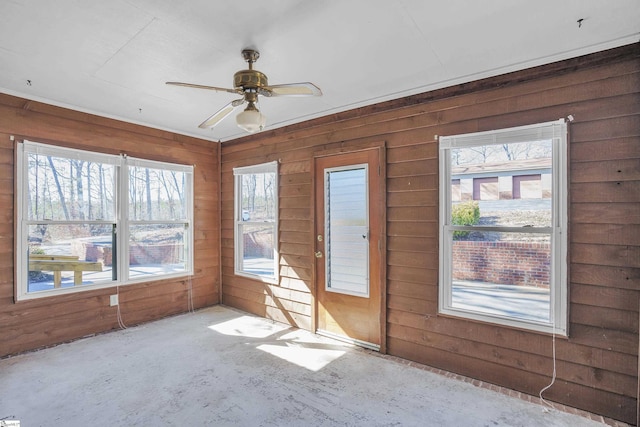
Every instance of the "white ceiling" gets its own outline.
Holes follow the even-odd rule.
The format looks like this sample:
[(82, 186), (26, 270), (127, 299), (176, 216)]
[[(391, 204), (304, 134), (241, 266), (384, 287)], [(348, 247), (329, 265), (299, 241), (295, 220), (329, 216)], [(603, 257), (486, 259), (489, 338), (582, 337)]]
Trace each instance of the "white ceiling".
[(231, 115), (213, 129), (198, 129), (198, 124), (238, 95), (165, 85), (164, 81), (179, 81), (232, 88), (233, 72), (247, 67), (239, 52), (246, 47), (257, 48), (262, 55), (254, 67), (268, 75), (270, 84), (310, 81), (322, 88), (323, 97), (262, 98), (259, 107), (267, 117), (267, 130), (340, 111), (640, 41), (640, 2), (636, 0), (485, 0), (481, 1), (385, 0), (271, 0), (219, 1), (201, 0), (0, 0), (0, 92), (7, 93), (87, 112), (216, 141), (224, 141), (243, 136)]

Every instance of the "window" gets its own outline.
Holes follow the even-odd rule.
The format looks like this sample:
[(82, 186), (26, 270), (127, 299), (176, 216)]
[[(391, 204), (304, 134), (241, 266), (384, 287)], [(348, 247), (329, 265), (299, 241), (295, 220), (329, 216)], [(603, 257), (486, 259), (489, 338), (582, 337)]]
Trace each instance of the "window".
[[(566, 123), (559, 121), (479, 133), (440, 137), (440, 276), (439, 305), (440, 313), (535, 330), (566, 334), (567, 322), (567, 283), (566, 272), (567, 218)], [(549, 188), (533, 191), (520, 182), (520, 188), (516, 190), (520, 197), (512, 197), (514, 181), (511, 176), (522, 174), (521, 170), (534, 162), (538, 168), (548, 171)], [(467, 198), (459, 196), (461, 183), (473, 180), (475, 196), (477, 179), (464, 174), (478, 171), (489, 171), (500, 179), (492, 180), (490, 186), (477, 185), (481, 194), (490, 194), (492, 197)]]
[(277, 284), (279, 274), (278, 245), (278, 199), (277, 162), (256, 165), (238, 168), (234, 168), (235, 188), (235, 274), (256, 278)]
[(66, 293), (140, 281), (192, 274), (192, 167), (83, 151), (24, 141), (18, 145), (17, 181), (18, 219), (17, 225), (18, 281), (18, 299), (27, 299), (59, 293)]
[(126, 250), (124, 259), (128, 260), (129, 268), (125, 270), (129, 280), (142, 279), (151, 274), (156, 275), (181, 274), (192, 271), (190, 251), (191, 246), (192, 178), (192, 167), (129, 158), (125, 160), (127, 165), (128, 211)]

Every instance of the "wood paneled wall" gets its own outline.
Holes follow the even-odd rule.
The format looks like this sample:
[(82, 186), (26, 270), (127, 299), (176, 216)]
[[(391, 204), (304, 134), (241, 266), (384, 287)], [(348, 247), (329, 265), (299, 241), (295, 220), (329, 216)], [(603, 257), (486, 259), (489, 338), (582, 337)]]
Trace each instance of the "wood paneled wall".
[(15, 143), (10, 140), (10, 136), (69, 147), (113, 154), (125, 153), (131, 156), (169, 162), (195, 165), (194, 176), (194, 261), (195, 273), (190, 282), (186, 279), (158, 281), (119, 287), (119, 296), (122, 320), (128, 326), (188, 311), (188, 288), (192, 287), (195, 308), (218, 304), (220, 289), (219, 242), (219, 144), (108, 119), (0, 94), (0, 269), (0, 357), (118, 328), (116, 307), (110, 307), (109, 295), (116, 293), (114, 288), (95, 290), (24, 301), (14, 302), (14, 207)]
[[(636, 420), (638, 369), (638, 307), (640, 280), (640, 46), (636, 44), (549, 65), (378, 104), (243, 138), (222, 145), (221, 188), (223, 303), (304, 328), (312, 328), (314, 276), (312, 239), (311, 172), (314, 151), (339, 147), (354, 147), (385, 140), (387, 148), (387, 353), (534, 395), (550, 382), (552, 371), (552, 337), (544, 334), (438, 315), (438, 157), (437, 136), (488, 130), (555, 120), (572, 115), (574, 120), (570, 125), (570, 338), (557, 338), (557, 380), (545, 394), (547, 399), (634, 424)], [(280, 284), (270, 285), (233, 275), (233, 167), (280, 160)]]

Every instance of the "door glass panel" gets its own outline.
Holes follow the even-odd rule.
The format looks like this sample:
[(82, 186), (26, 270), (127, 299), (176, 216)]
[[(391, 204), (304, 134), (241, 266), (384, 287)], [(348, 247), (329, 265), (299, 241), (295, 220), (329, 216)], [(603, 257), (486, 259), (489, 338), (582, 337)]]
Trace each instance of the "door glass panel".
[(334, 168), (325, 170), (325, 202), (326, 264), (326, 289), (330, 291), (359, 296), (369, 297), (369, 264), (367, 176), (367, 165), (357, 165), (347, 168)]

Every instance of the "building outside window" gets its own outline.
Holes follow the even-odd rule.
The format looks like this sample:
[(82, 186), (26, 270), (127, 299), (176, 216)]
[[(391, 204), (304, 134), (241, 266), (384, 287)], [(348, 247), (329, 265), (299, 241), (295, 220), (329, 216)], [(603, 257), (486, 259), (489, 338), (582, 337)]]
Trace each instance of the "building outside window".
[(439, 307), (441, 313), (529, 329), (567, 334), (567, 280), (566, 276), (567, 216), (566, 123), (560, 121), (486, 132), (440, 137), (440, 274)]
[(192, 233), (193, 179), (192, 166), (179, 165), (71, 149), (28, 141), (18, 143), (17, 182), (17, 206), (18, 300), (124, 284), (192, 274)]
[(278, 162), (272, 162), (250, 166), (234, 168), (234, 182), (235, 204), (234, 218), (235, 226), (235, 274), (241, 275), (262, 280), (273, 283), (277, 283), (279, 275), (278, 244)]

